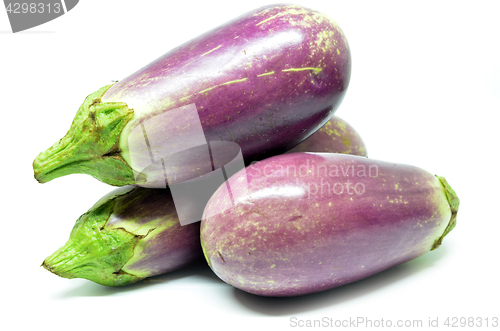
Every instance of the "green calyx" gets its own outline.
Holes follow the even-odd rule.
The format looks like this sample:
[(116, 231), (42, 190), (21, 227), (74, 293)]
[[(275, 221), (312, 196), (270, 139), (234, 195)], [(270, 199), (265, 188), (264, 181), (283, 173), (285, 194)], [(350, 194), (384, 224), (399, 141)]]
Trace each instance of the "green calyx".
[(138, 281), (144, 278), (126, 272), (121, 269), (134, 254), (134, 250), (138, 242), (146, 236), (132, 234), (122, 228), (104, 228), (114, 208), (115, 199), (111, 199), (105, 203), (95, 206), (77, 220), (67, 243), (42, 262), (43, 267), (53, 273), (65, 278), (84, 278), (103, 285), (112, 286), (118, 286), (127, 285)]
[(76, 173), (88, 174), (105, 183), (116, 186), (121, 186), (135, 183), (133, 171), (122, 157), (119, 142), (120, 136), (123, 129), (133, 116), (134, 112), (125, 103), (119, 102), (101, 102), (101, 98), (112, 85), (108, 85), (89, 95), (79, 109), (67, 134), (47, 150), (39, 154), (33, 163), (34, 176), (41, 184), (58, 177)]
[(447, 227), (441, 236), (435, 242), (431, 250), (438, 248), (442, 243), (443, 238), (456, 226), (456, 219), (459, 207), (460, 201), (455, 191), (451, 187), (444, 177), (436, 176), (439, 180), (444, 189), (451, 211), (451, 217)]

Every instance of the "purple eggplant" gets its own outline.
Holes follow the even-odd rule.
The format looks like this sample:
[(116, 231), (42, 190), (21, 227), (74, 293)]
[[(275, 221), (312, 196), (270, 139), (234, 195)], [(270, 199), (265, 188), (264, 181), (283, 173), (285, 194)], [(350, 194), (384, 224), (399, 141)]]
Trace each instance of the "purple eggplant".
[(199, 237), (199, 222), (182, 226), (180, 225), (172, 197), (168, 189), (148, 189), (131, 186), (127, 186), (116, 189), (102, 198), (88, 211), (78, 219), (66, 244), (44, 260), (42, 265), (48, 270), (62, 277), (69, 278), (84, 278), (103, 285), (114, 286), (127, 285), (146, 278), (178, 269), (203, 257)]
[(286, 153), (307, 152), (336, 153), (349, 154), (363, 156), (367, 157), (367, 150), (365, 144), (356, 130), (344, 120), (334, 115), (324, 126), (298, 145)]
[(233, 142), (240, 147), (245, 161), (282, 153), (298, 144), (329, 120), (343, 99), (350, 81), (351, 59), (348, 44), (343, 32), (335, 22), (320, 12), (293, 5), (271, 5), (254, 10), (181, 45), (117, 83), (102, 88), (87, 97), (78, 112), (66, 136), (38, 156), (33, 163), (35, 178), (42, 183), (73, 173), (89, 174), (106, 183), (117, 186), (135, 184), (146, 187), (165, 187), (164, 171), (168, 172), (168, 183), (200, 177), (209, 165), (198, 157), (185, 156), (181, 167), (176, 163), (167, 169), (161, 160), (171, 154), (212, 141)]
[(242, 290), (262, 296), (293, 296), (317, 292), (354, 282), (394, 266), (416, 258), (441, 245), (443, 239), (455, 226), (459, 199), (443, 177), (437, 177), (417, 167), (380, 161), (358, 156), (329, 153), (293, 153), (276, 156), (254, 164), (237, 173), (216, 191), (206, 206), (201, 225), (201, 243), (207, 261), (214, 272), (224, 281)]

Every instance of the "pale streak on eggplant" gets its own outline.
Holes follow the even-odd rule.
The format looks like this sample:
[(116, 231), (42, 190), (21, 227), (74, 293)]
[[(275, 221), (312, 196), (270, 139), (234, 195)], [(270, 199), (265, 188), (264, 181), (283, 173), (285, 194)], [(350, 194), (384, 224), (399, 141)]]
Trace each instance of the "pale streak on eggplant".
[(222, 48), (222, 44), (205, 53), (200, 56), (201, 57), (202, 57), (220, 48), (221, 46)]
[(269, 72), (257, 75), (257, 77), (263, 77), (261, 76), (271, 75), (275, 73), (276, 72), (272, 71), (270, 72)]
[(282, 16), (283, 16), (287, 13), (286, 12), (282, 12), (280, 13), (279, 13), (268, 18), (256, 24), (256, 26), (258, 26), (277, 17)]
[[(314, 13), (312, 14), (300, 6), (296, 5), (290, 5), (288, 6), (278, 6), (274, 8), (271, 8), (258, 14), (262, 15), (266, 14), (268, 11), (277, 8), (286, 8), (286, 11), (281, 12), (257, 23), (256, 26), (261, 25), (274, 19), (279, 17), (290, 18), (290, 25), (299, 25), (307, 27), (311, 27), (309, 21), (313, 21), (320, 25), (325, 20), (326, 20), (332, 23), (335, 28), (339, 27), (333, 19), (323, 14), (319, 13)], [(296, 20), (294, 16), (297, 15), (303, 15), (303, 20)]]
[(204, 93), (213, 89), (220, 86), (227, 85), (240, 82), (246, 81), (248, 78), (247, 76), (246, 78), (230, 81), (216, 85), (212, 87), (202, 90), (194, 94), (189, 95), (185, 97), (179, 99), (179, 101), (183, 101), (186, 100), (196, 94), (199, 94)]
[(285, 69), (281, 70), (284, 72), (293, 71), (298, 71), (311, 70), (316, 74), (317, 74), (322, 71), (322, 68), (304, 67), (306, 68), (295, 68)]

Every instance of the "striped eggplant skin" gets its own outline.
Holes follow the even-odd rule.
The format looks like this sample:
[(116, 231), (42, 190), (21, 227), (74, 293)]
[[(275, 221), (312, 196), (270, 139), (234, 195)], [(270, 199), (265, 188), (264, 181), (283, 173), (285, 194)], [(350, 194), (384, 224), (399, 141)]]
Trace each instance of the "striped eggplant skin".
[(331, 153), (338, 153), (355, 155), (368, 157), (367, 149), (365, 144), (358, 132), (349, 124), (344, 120), (334, 115), (323, 127), (310, 136), (304, 141), (287, 152), (285, 153), (308, 152)]
[(294, 153), (275, 156), (254, 164), (237, 173), (229, 179), (230, 192), (223, 186), (216, 191), (206, 206), (201, 225), (201, 242), (205, 257), (213, 271), (224, 281), (241, 290), (263, 296), (294, 296), (322, 291), (359, 280), (394, 266), (414, 259), (439, 246), (443, 238), (455, 225), (459, 200), (444, 178), (434, 176), (418, 167), (380, 161), (353, 155), (330, 153)]
[(199, 236), (199, 223), (192, 223), (181, 227), (169, 189), (149, 189), (131, 186), (127, 186), (116, 189), (102, 198), (87, 212), (78, 219), (66, 244), (41, 263), (46, 269), (64, 278), (83, 278), (106, 286), (121, 286), (134, 283), (145, 278), (173, 271), (202, 258), (202, 253)]
[[(350, 50), (344, 33), (334, 21), (322, 13), (299, 6), (282, 4), (266, 6), (245, 14), (179, 46), (114, 85), (104, 87), (87, 98), (87, 107), (78, 118), (89, 123), (77, 127), (88, 126), (85, 152), (72, 150), (59, 141), (52, 151), (40, 155), (34, 163), (35, 176), (40, 183), (71, 173), (87, 173), (106, 183), (117, 186), (135, 184), (146, 187), (165, 187), (165, 180), (157, 167), (148, 167), (152, 161), (148, 153), (137, 155), (131, 151), (144, 149), (144, 136), (131, 134), (142, 124), (147, 125), (147, 135), (155, 137), (157, 146), (170, 146), (172, 137), (183, 135), (185, 141), (196, 140), (196, 126), (178, 125), (176, 120), (155, 124), (154, 118), (176, 109), (194, 104), (197, 110), (205, 138), (209, 141), (229, 141), (239, 145), (244, 159), (248, 161), (282, 153), (300, 143), (330, 119), (342, 101), (349, 85), (351, 66)], [(201, 166), (196, 162), (171, 170), (177, 177), (186, 180), (202, 175), (194, 171)], [(90, 143), (103, 140), (112, 142), (95, 151)], [(100, 123), (95, 118), (112, 123), (104, 128), (92, 128)], [(117, 129), (109, 133), (104, 129), (111, 126)], [(72, 144), (77, 139), (69, 138), (67, 144)], [(106, 137), (95, 136), (106, 131)], [(116, 113), (113, 108), (120, 114), (106, 121)]]

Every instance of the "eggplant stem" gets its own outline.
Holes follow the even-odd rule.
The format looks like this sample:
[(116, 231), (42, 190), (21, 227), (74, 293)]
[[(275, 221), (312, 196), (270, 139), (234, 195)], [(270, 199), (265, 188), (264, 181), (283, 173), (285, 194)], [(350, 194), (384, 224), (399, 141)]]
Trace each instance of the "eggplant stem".
[(441, 236), (437, 239), (431, 249), (431, 251), (439, 247), (442, 243), (443, 238), (456, 226), (456, 220), (459, 207), (460, 201), (455, 191), (451, 187), (445, 178), (436, 175), (444, 189), (451, 211), (451, 217), (448, 225)]
[(118, 142), (123, 129), (133, 116), (135, 112), (122, 102), (101, 102), (101, 98), (112, 85), (107, 85), (88, 96), (80, 107), (66, 135), (47, 150), (39, 154), (33, 163), (34, 175), (38, 182), (45, 183), (55, 178), (75, 173), (88, 174), (105, 183), (116, 186), (121, 186), (135, 183), (133, 171), (126, 161), (122, 157)]

